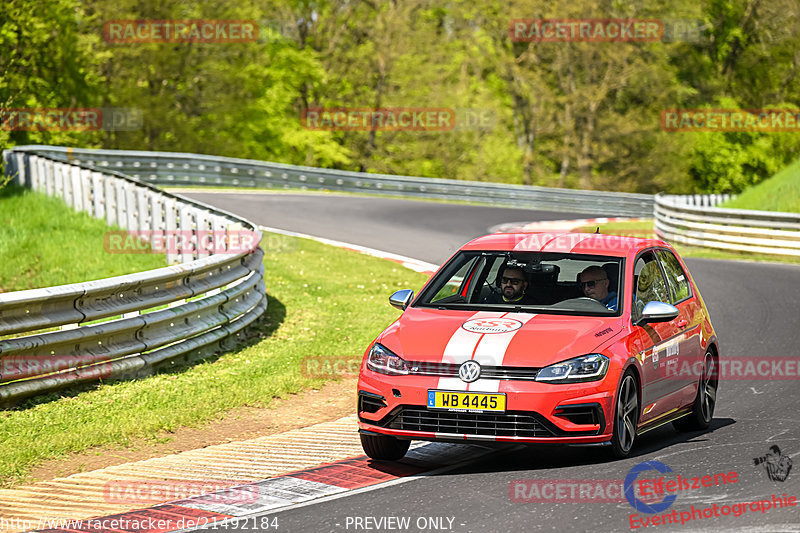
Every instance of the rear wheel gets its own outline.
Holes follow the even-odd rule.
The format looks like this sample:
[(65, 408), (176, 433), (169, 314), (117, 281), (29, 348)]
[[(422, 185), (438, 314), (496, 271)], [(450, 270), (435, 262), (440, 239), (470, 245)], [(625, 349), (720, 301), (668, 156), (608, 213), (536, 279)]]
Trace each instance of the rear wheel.
[(639, 405), (637, 381), (632, 371), (627, 370), (621, 379), (617, 395), (617, 400), (614, 412), (614, 425), (611, 442), (613, 455), (618, 458), (624, 458), (629, 455), (635, 441), (639, 417)]
[(700, 379), (696, 396), (691, 413), (687, 416), (672, 423), (677, 431), (688, 431), (703, 430), (708, 428), (713, 417), (716, 402), (716, 398), (718, 386), (718, 376), (717, 365), (712, 352), (707, 352), (704, 359), (703, 374)]
[(404, 457), (410, 446), (410, 441), (398, 439), (390, 436), (365, 434), (361, 433), (360, 436), (362, 447), (367, 456), (376, 460), (398, 460)]

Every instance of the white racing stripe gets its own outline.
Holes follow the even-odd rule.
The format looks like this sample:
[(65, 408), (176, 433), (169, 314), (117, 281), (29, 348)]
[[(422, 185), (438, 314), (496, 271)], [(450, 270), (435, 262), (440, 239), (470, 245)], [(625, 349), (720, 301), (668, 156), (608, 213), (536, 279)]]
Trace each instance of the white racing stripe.
[[(508, 346), (513, 338), (524, 326), (529, 321), (536, 316), (535, 314), (523, 313), (510, 313), (502, 318), (516, 319), (523, 323), (522, 327), (511, 332), (494, 334), (486, 334), (479, 344), (475, 353), (474, 359), (483, 366), (502, 366), (503, 362)], [(480, 379), (475, 382), (468, 384), (466, 390), (484, 392), (498, 392), (500, 380), (494, 379)]]
[[(492, 366), (501, 366), (509, 344), (520, 329), (504, 333), (477, 333), (468, 331), (460, 326), (452, 335), (443, 353), (442, 362), (459, 364), (470, 359), (474, 359), (483, 365)], [(470, 384), (466, 383), (457, 377), (440, 377), (437, 386), (439, 390), (498, 392), (500, 381), (495, 379), (481, 379)], [(479, 312), (468, 319), (510, 318), (522, 322), (523, 326), (537, 315), (526, 313)], [(443, 438), (466, 437), (466, 435), (458, 435), (435, 433), (436, 436)], [(494, 437), (486, 436), (484, 440), (494, 440)]]
[[(485, 334), (472, 332), (466, 330), (459, 326), (448, 342), (443, 354), (441, 362), (446, 363), (460, 364), (467, 360), (471, 359), (476, 347)], [(467, 384), (457, 377), (440, 377), (437, 385), (437, 389), (444, 390), (467, 390)], [(476, 313), (468, 319), (464, 321), (485, 318), (501, 318), (507, 313), (501, 312), (490, 312), (482, 311)]]

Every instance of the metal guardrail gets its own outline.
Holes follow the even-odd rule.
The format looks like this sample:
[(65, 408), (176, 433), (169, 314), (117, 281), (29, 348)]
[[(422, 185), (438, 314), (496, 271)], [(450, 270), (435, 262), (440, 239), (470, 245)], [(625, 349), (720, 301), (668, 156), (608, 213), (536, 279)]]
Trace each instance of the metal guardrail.
[(730, 200), (737, 195), (725, 194), (695, 194), (693, 195), (667, 195), (671, 198), (681, 204), (685, 205), (701, 207), (714, 207)]
[(365, 173), (297, 166), (243, 159), (182, 153), (135, 151), (74, 149), (48, 146), (27, 146), (17, 150), (33, 150), (64, 161), (75, 161), (94, 167), (115, 169), (144, 182), (167, 186), (193, 186), (321, 189), (334, 191), (363, 192), (388, 196), (413, 196), (528, 208), (619, 216), (650, 217), (653, 212), (653, 195), (564, 189), (458, 180), (425, 178)]
[(657, 195), (655, 199), (655, 230), (660, 237), (669, 241), (685, 244), (728, 250), (800, 257), (800, 214), (750, 210), (720, 208), (711, 206), (698, 206), (692, 197)]
[(264, 283), (263, 251), (257, 246), (262, 234), (256, 225), (235, 215), (140, 182), (117, 171), (93, 168), (73, 162), (57, 161), (36, 148), (26, 147), (3, 151), (6, 172), (22, 184), (64, 199), (69, 205), (130, 231), (193, 232), (210, 231), (224, 235), (245, 230), (254, 234), (252, 247), (209, 255), (194, 249), (192, 253), (171, 254), (170, 260), (183, 263), (154, 270), (89, 282), (0, 294), (0, 336), (17, 335), (0, 341), (0, 403), (7, 403), (28, 396), (82, 382), (106, 378), (119, 379), (146, 375), (161, 367), (210, 355), (232, 347), (245, 329), (266, 311), (267, 301)]

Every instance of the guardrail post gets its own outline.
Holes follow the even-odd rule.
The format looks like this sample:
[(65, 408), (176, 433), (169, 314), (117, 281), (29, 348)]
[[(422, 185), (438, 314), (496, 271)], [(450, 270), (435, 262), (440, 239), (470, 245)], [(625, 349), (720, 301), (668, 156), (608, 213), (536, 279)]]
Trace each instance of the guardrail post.
[(31, 188), (36, 191), (41, 191), (43, 186), (43, 178), (39, 161), (39, 157), (34, 155), (27, 155), (27, 170), (29, 173)]
[[(202, 258), (207, 257), (213, 254), (216, 247), (215, 236), (211, 228), (210, 219), (210, 212), (203, 210), (198, 210), (196, 213), (196, 224), (195, 237), (197, 245), (196, 249), (197, 251), (196, 258)], [(208, 251), (210, 246), (211, 252)]]
[(67, 165), (56, 163), (56, 169), (63, 187), (63, 200), (69, 207), (74, 208), (74, 202), (73, 185), (71, 173), (71, 168)]
[(92, 199), (93, 191), (92, 174), (90, 170), (86, 169), (80, 169), (80, 179), (82, 186), (82, 194), (83, 210), (93, 217), (93, 203)]
[(66, 168), (71, 175), (73, 206), (76, 211), (85, 211), (84, 202), (84, 183), (81, 178), (82, 169), (78, 167), (70, 166)]
[(164, 200), (163, 196), (157, 193), (151, 193), (149, 197), (150, 208), (149, 206), (150, 216), (149, 220), (150, 224), (149, 229), (154, 232), (162, 232), (165, 228)]
[(167, 198), (164, 202), (164, 211), (165, 219), (164, 228), (167, 245), (167, 256), (168, 264), (174, 264), (181, 261), (181, 257), (175, 248), (176, 236), (178, 227), (177, 212), (178, 207), (175, 199), (171, 198)]
[(181, 263), (189, 262), (195, 259), (197, 254), (197, 235), (194, 222), (194, 209), (186, 206), (178, 206), (179, 213), (180, 235), (179, 243), (181, 241)]
[(105, 218), (105, 190), (102, 176), (99, 172), (89, 171), (91, 182), (91, 197), (92, 201), (90, 210), (90, 214), (94, 217), (100, 219)]
[(35, 180), (35, 172), (34, 163), (31, 155), (27, 154), (20, 154), (15, 154), (17, 167), (20, 173), (20, 179), (24, 179), (27, 186), (36, 191)]
[(60, 163), (53, 163), (53, 167), (55, 178), (56, 195), (71, 207), (71, 204), (68, 197), (68, 189), (70, 185), (62, 168)]
[[(156, 242), (156, 236), (160, 237), (159, 241), (166, 243), (167, 234), (165, 230), (165, 212), (164, 198), (161, 194), (151, 191), (147, 198), (149, 205), (149, 217), (150, 243)], [(169, 250), (167, 247), (166, 252), (166, 256), (169, 261)]]
[(108, 226), (112, 226), (117, 225), (117, 191), (115, 185), (115, 178), (108, 176), (103, 176), (103, 184), (105, 192), (104, 196), (105, 200), (105, 210), (106, 222)]
[(214, 239), (218, 251), (224, 253), (228, 251), (230, 247), (227, 232), (227, 225), (228, 221), (221, 217), (214, 215), (211, 220), (211, 229), (214, 235)]
[(130, 231), (134, 231), (138, 229), (139, 225), (137, 221), (138, 215), (136, 207), (136, 196), (134, 188), (132, 184), (126, 181), (123, 185), (125, 204), (125, 228)]
[(151, 224), (150, 201), (150, 197), (153, 193), (143, 188), (137, 187), (136, 190), (136, 201), (138, 209), (137, 217), (138, 219), (138, 230), (149, 230)]
[(42, 162), (44, 166), (44, 173), (46, 180), (46, 194), (49, 196), (54, 196), (56, 189), (55, 177), (53, 167), (53, 162), (43, 159)]
[(120, 180), (116, 178), (113, 178), (113, 184), (115, 192), (115, 199), (116, 217), (115, 224), (123, 229), (127, 229), (126, 207), (127, 205), (124, 187), (124, 183)]
[(28, 154), (16, 153), (12, 160), (14, 161), (15, 169), (18, 174), (17, 178), (19, 184), (23, 186), (32, 187), (30, 161)]
[(9, 150), (3, 150), (4, 172), (5, 177), (9, 180), (10, 183), (16, 183), (22, 186), (25, 186), (25, 177), (20, 171), (18, 163), (18, 158), (23, 154), (16, 154)]

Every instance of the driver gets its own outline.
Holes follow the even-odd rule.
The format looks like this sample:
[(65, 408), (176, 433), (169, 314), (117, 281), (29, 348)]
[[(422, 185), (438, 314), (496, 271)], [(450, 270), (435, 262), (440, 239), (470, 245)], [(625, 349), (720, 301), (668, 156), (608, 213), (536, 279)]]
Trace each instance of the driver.
[(581, 288), (585, 296), (596, 300), (603, 304), (609, 309), (615, 311), (617, 310), (617, 292), (609, 292), (609, 279), (604, 269), (599, 266), (594, 265), (588, 267), (581, 272), (578, 279)]
[(485, 303), (511, 303), (526, 304), (525, 293), (528, 286), (528, 282), (525, 274), (521, 267), (513, 265), (503, 265), (497, 274), (500, 281), (500, 293), (493, 292), (486, 298)]

